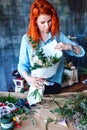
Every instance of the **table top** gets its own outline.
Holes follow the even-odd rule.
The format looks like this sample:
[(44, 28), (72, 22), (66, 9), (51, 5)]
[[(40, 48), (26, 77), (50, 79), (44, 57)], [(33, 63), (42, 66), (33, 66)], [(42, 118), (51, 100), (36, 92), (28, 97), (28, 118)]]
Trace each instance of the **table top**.
[[(57, 105), (55, 105), (51, 102), (50, 101), (52, 97), (53, 99), (53, 95), (48, 95), (44, 96), (42, 101), (41, 103), (36, 105), (35, 112), (32, 117), (33, 121), (34, 119), (35, 124), (33, 125), (31, 120), (29, 119), (28, 119), (24, 121), (22, 121), (20, 128), (16, 128), (16, 126), (14, 130), (59, 130), (57, 129), (62, 130), (76, 130), (72, 125), (71, 123), (68, 123), (68, 127), (64, 127), (66, 126), (59, 124), (57, 121), (56, 125), (54, 122), (48, 124), (48, 126), (46, 129), (46, 122), (45, 122), (49, 116), (50, 117), (53, 119), (57, 118), (56, 117), (56, 114), (52, 114), (49, 110), (57, 107), (55, 106)], [(57, 100), (60, 100), (61, 96), (66, 97), (68, 97), (72, 94), (76, 94), (78, 93), (74, 93), (70, 92), (72, 93), (64, 93), (56, 95), (57, 96)], [(18, 93), (14, 93), (10, 92), (10, 94), (19, 98), (25, 98), (26, 96), (26, 94)], [(0, 92), (0, 96), (3, 96), (8, 95), (8, 92)], [(87, 91), (85, 94), (87, 95)]]

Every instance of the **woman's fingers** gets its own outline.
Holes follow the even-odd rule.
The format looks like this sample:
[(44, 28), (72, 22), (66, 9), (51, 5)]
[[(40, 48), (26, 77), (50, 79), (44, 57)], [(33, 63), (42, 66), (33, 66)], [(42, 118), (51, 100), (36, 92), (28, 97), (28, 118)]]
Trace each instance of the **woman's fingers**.
[(44, 81), (46, 80), (41, 79), (37, 79), (39, 80), (36, 80), (34, 85), (39, 89), (43, 87), (44, 85)]
[(64, 44), (61, 42), (57, 44), (54, 49), (63, 50)]

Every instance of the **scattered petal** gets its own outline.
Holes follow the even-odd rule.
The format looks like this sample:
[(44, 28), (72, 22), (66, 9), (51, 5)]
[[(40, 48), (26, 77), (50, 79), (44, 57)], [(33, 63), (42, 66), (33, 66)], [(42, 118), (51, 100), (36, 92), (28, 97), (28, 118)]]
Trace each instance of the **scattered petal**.
[(68, 127), (67, 123), (65, 119), (62, 120), (58, 122), (58, 123), (68, 128)]

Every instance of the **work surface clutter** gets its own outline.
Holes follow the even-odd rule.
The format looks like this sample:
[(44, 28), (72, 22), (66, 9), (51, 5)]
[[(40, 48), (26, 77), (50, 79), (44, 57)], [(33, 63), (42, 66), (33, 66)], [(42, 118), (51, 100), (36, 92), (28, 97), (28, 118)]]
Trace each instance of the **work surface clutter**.
[[(47, 95), (43, 96), (43, 98), (41, 102), (36, 104), (36, 105), (29, 106), (29, 105), (26, 99), (26, 94), (10, 92), (11, 93), (5, 92), (0, 92), (0, 107), (1, 125), (1, 129), (7, 129), (10, 127), (12, 128), (10, 129), (29, 130), (27, 129), (34, 130), (40, 130), (38, 129), (45, 130), (59, 130), (57, 129), (64, 130), (80, 130), (79, 126), (80, 127), (83, 127), (83, 130), (87, 130), (87, 126), (84, 122), (84, 128), (80, 122), (75, 119), (80, 120), (80, 117), (85, 117), (84, 115), (80, 115), (81, 113), (77, 111), (80, 110), (81, 110), (81, 106), (83, 110), (83, 106), (81, 105), (84, 105), (84, 111), (86, 106), (87, 108), (85, 101), (87, 101), (87, 92), (83, 93), (66, 93), (54, 95)], [(78, 114), (78, 116), (73, 114), (74, 110), (74, 109), (68, 108), (71, 107), (70, 104), (74, 103), (73, 106), (75, 109), (74, 104), (75, 106), (77, 101), (77, 106), (79, 101), (79, 105), (78, 110), (75, 110)], [(63, 112), (62, 111), (64, 111), (71, 115), (68, 115), (67, 115)], [(67, 109), (65, 111), (64, 106), (65, 105)], [(82, 102), (80, 104), (79, 100), (84, 101)], [(73, 110), (73, 112), (71, 111), (69, 110)], [(70, 116), (71, 116), (71, 120), (70, 117)], [(87, 122), (87, 119), (85, 119), (86, 120)], [(62, 113), (61, 115), (61, 111)], [(77, 122), (77, 124), (75, 123)], [(77, 126), (78, 124), (78, 128)], [(84, 97), (84, 100), (83, 99)], [(67, 111), (68, 109), (68, 112)]]

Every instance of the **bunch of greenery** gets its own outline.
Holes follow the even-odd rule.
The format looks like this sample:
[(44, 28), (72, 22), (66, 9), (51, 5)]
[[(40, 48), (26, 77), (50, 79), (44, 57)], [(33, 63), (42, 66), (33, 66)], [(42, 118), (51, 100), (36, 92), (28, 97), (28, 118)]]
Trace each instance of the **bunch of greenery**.
[(61, 118), (65, 118), (71, 121), (73, 125), (78, 129), (76, 130), (87, 130), (87, 96), (82, 94), (78, 94), (76, 95), (72, 95), (69, 99), (68, 97), (67, 101), (65, 101), (64, 105), (61, 107), (57, 107), (57, 108), (53, 110), (49, 110), (53, 113), (56, 113), (54, 112), (58, 113), (59, 116), (60, 114)]
[[(39, 48), (38, 44), (31, 38), (33, 37), (29, 37), (29, 40), (32, 45), (35, 49), (35, 53), (36, 55), (34, 56), (37, 56), (41, 64), (35, 62), (33, 65), (32, 67), (31, 65), (31, 71), (36, 69), (44, 67), (48, 68), (48, 67), (53, 65), (60, 61), (61, 57), (59, 58), (58, 58), (56, 53), (54, 56), (45, 56), (45, 54), (43, 48)], [(36, 90), (31, 93), (31, 94), (29, 95), (34, 97), (34, 99), (38, 98), (40, 102), (42, 98), (42, 96), (37, 88)]]
[(42, 65), (37, 64), (39, 63), (34, 63), (34, 66), (30, 68), (32, 69), (30, 70), (38, 69), (36, 68), (48, 67), (53, 65), (60, 61), (61, 58), (58, 58), (56, 54), (53, 56), (45, 56), (43, 48), (39, 48), (38, 45), (38, 43), (37, 45), (35, 41), (34, 43), (34, 41), (30, 36), (29, 39), (32, 45), (35, 47), (36, 51), (36, 55), (38, 58), (42, 63)]
[[(26, 104), (27, 103), (27, 99), (25, 98), (25, 99), (22, 99), (22, 98), (17, 98), (15, 96), (11, 96), (10, 93), (7, 96), (2, 96), (2, 97), (0, 97), (0, 101), (1, 103), (5, 103), (7, 100), (9, 103), (12, 103), (17, 106), (17, 110), (15, 110), (15, 111), (11, 112), (11, 114), (13, 117), (17, 115), (20, 115), (25, 113), (25, 116), (23, 116), (23, 120), (30, 119), (31, 120), (33, 125), (35, 124), (35, 122), (33, 118), (32, 115), (33, 114), (30, 107), (28, 104)], [(11, 104), (10, 107), (12, 107)], [(22, 104), (22, 102), (24, 103)], [(24, 105), (25, 103), (26, 105)], [(24, 105), (24, 106), (23, 105)]]

